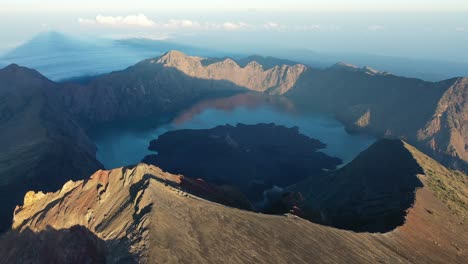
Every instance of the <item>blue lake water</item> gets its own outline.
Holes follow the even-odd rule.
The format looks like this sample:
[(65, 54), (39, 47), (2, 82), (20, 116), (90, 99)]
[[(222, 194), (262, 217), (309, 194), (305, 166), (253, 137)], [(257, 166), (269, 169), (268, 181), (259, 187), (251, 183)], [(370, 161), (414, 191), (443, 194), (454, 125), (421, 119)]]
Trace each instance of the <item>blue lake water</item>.
[(322, 151), (329, 155), (341, 158), (346, 163), (350, 161), (360, 152), (368, 147), (376, 140), (372, 137), (359, 134), (349, 134), (341, 123), (332, 117), (322, 114), (298, 109), (294, 103), (283, 97), (274, 97), (248, 93), (225, 98), (208, 100), (199, 103), (189, 108), (172, 118), (161, 118), (157, 121), (122, 124), (107, 124), (91, 129), (89, 134), (98, 147), (97, 157), (108, 169), (122, 166), (135, 164), (141, 161), (145, 155), (152, 153), (148, 150), (149, 142), (167, 131), (181, 129), (204, 129), (226, 124), (236, 125), (238, 123), (248, 124), (267, 123), (273, 123), (289, 127), (298, 126), (301, 133), (321, 141), (328, 145)]

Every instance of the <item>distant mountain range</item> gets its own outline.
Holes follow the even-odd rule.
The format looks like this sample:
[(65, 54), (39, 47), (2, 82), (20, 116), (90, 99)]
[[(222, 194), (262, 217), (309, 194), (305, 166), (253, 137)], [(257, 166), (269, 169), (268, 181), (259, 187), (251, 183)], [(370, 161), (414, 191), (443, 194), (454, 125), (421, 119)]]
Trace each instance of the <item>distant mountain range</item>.
[[(468, 63), (464, 63), (444, 61), (433, 61), (421, 59), (365, 54), (353, 54), (343, 53), (339, 54), (314, 52), (307, 49), (295, 49), (271, 51), (266, 53), (259, 50), (258, 55), (247, 57), (251, 54), (242, 54), (229, 52), (220, 47), (216, 49), (210, 49), (192, 46), (190, 44), (140, 38), (126, 39), (88, 39), (78, 38), (58, 32), (46, 32), (38, 35), (27, 42), (0, 56), (0, 66), (5, 66), (14, 63), (38, 70), (51, 80), (57, 81), (85, 76), (93, 76), (124, 69), (142, 60), (165, 52), (169, 50), (178, 50), (188, 54), (206, 57), (232, 58), (242, 66), (253, 60), (264, 65), (266, 70), (279, 63), (274, 57), (283, 57), (316, 68), (324, 69), (339, 61), (346, 61), (362, 66), (369, 65), (375, 68), (401, 76), (418, 78), (430, 81), (437, 81), (459, 76), (468, 76)], [(293, 61), (283, 60), (280, 64), (290, 65)]]

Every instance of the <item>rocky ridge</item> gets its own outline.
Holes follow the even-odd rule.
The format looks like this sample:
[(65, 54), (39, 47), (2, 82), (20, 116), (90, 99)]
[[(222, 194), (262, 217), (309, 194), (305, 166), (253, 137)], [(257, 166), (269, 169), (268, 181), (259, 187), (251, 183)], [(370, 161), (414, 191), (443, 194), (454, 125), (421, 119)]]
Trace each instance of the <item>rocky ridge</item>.
[[(150, 165), (141, 164), (132, 168), (121, 168), (108, 171), (98, 171), (87, 181), (69, 182), (60, 190), (54, 193), (30, 193), (26, 196), (24, 205), (16, 207), (13, 227), (16, 233), (29, 232), (40, 233), (47, 229), (66, 230), (77, 225), (85, 227), (107, 244), (106, 263), (117, 263), (124, 260), (142, 263), (216, 263), (220, 261), (228, 263), (309, 263), (313, 261), (339, 263), (373, 263), (377, 262), (422, 263), (464, 263), (467, 259), (468, 238), (465, 231), (466, 223), (461, 215), (453, 213), (460, 208), (466, 215), (466, 209), (460, 201), (466, 201), (466, 181), (461, 183), (459, 177), (453, 178), (449, 171), (409, 145), (404, 147), (423, 169), (416, 175), (422, 184), (415, 192), (411, 207), (407, 211), (404, 223), (386, 234), (372, 233), (359, 233), (318, 225), (291, 215), (277, 216), (259, 214), (223, 206), (197, 197), (185, 192), (176, 185), (180, 176), (170, 174)], [(454, 187), (465, 191), (456, 193), (458, 200), (450, 192)], [(0, 239), (12, 239), (13, 234)], [(16, 252), (11, 252), (9, 256), (15, 257)]]
[(193, 56), (189, 56), (177, 51), (170, 51), (156, 60), (149, 60), (150, 63), (158, 63), (168, 67), (172, 67), (177, 69), (192, 77), (205, 79), (220, 80), (226, 80), (232, 82), (237, 85), (255, 91), (262, 92), (266, 92), (270, 94), (283, 94), (293, 87), (302, 74), (306, 71), (307, 67), (301, 64), (291, 65), (276, 65), (269, 69), (264, 69), (262, 65), (255, 61), (250, 61), (243, 68), (235, 61), (229, 58), (206, 65), (202, 63), (204, 58)]

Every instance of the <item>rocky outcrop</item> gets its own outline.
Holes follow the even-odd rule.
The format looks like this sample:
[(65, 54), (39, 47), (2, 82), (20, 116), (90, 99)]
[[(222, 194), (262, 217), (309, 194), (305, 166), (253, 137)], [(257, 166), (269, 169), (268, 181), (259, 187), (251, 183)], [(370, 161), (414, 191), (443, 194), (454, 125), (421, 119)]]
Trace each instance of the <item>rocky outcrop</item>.
[[(348, 263), (465, 263), (467, 258), (467, 243), (466, 224), (458, 214), (454, 214), (453, 208), (462, 208), (454, 199), (448, 192), (430, 183), (431, 179), (445, 183), (450, 182), (446, 187), (465, 188), (458, 178), (447, 178), (447, 170), (411, 147), (405, 145), (422, 167), (432, 171), (413, 171), (409, 167), (411, 173), (424, 173), (417, 176), (423, 184), (415, 192), (403, 224), (387, 234), (358, 233), (319, 225), (291, 215), (279, 216), (259, 214), (219, 205), (185, 192), (178, 185), (180, 176), (170, 174), (150, 165), (141, 164), (133, 168), (121, 168), (110, 171), (97, 171), (88, 181), (70, 182), (57, 192), (37, 195), (28, 194), (25, 205), (16, 207), (13, 226), (15, 233), (32, 232), (39, 235), (47, 229), (66, 230), (76, 225), (83, 226), (106, 243), (106, 263), (128, 262), (151, 263), (307, 263), (315, 262)], [(25, 244), (18, 240), (9, 238), (8, 243), (24, 245), (21, 252), (11, 251), (10, 258), (17, 257), (38, 247), (33, 244)], [(351, 195), (359, 197), (363, 193), (377, 193), (370, 188), (379, 186), (369, 185), (367, 189)], [(41, 246), (57, 243), (51, 238), (43, 238)], [(48, 252), (50, 259), (64, 253), (60, 251)], [(466, 200), (466, 191), (457, 195)], [(324, 185), (323, 189), (333, 189), (334, 185)], [(380, 178), (382, 174), (375, 174), (376, 181)], [(362, 166), (376, 166), (364, 162)], [(6, 259), (0, 257), (0, 264)], [(392, 156), (391, 151), (385, 156)], [(0, 242), (5, 241), (3, 236)]]
[(271, 63), (266, 64), (269, 69), (264, 69), (263, 66), (254, 60), (250, 60), (243, 68), (237, 62), (229, 58), (209, 64), (205, 65), (203, 63), (204, 58), (199, 57), (189, 56), (177, 51), (172, 51), (165, 54), (156, 60), (149, 60), (150, 63), (158, 63), (168, 67), (172, 67), (177, 69), (192, 77), (196, 78), (218, 80), (224, 80), (229, 81), (239, 86), (244, 87), (250, 90), (261, 92), (267, 92), (271, 94), (283, 94), (293, 87), (301, 75), (305, 71), (307, 67), (301, 64), (289, 65), (285, 64), (281, 65), (271, 65)]
[(468, 165), (463, 163), (468, 161), (468, 78), (461, 78), (456, 80), (452, 86), (446, 91), (438, 102), (437, 107), (432, 117), (423, 128), (418, 131), (418, 140), (422, 141), (429, 149), (433, 151), (433, 155), (439, 160), (450, 162), (450, 157), (454, 159), (453, 163), (455, 167), (468, 169)]
[(101, 164), (95, 159), (95, 147), (69, 113), (61, 105), (61, 100), (57, 97), (60, 86), (48, 80), (36, 71), (14, 65), (12, 65), (0, 70), (0, 202), (2, 206), (0, 210), (0, 232), (11, 224), (11, 211), (28, 189), (40, 189), (46, 191), (54, 190), (70, 179), (79, 179), (100, 168)]

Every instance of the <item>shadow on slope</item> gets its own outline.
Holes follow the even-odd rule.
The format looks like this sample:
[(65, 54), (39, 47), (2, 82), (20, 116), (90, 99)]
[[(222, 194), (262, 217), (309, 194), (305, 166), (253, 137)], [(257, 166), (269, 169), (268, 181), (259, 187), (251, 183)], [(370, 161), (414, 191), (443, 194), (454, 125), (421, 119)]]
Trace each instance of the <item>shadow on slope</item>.
[[(11, 231), (5, 234), (0, 237), (0, 263), (64, 263), (77, 264), (86, 263), (93, 264), (110, 262), (115, 263), (137, 263), (136, 259), (132, 257), (128, 250), (124, 245), (124, 241), (109, 242), (114, 248), (110, 251), (106, 241), (99, 238), (85, 227), (77, 225), (66, 229), (61, 229), (57, 230), (49, 226), (43, 230), (38, 232), (33, 231), (29, 228), (22, 231)], [(116, 245), (121, 246), (116, 249)]]
[(288, 209), (297, 211), (296, 213), (312, 221), (340, 228), (361, 232), (388, 232), (404, 224), (407, 211), (414, 205), (416, 189), (423, 186), (417, 175), (424, 173), (422, 168), (405, 146), (403, 142), (398, 140), (380, 140), (358, 155), (353, 161), (337, 171), (330, 172), (322, 177), (311, 177), (304, 181), (288, 188), (288, 192), (284, 193), (277, 202), (273, 203), (270, 210), (275, 211)]

